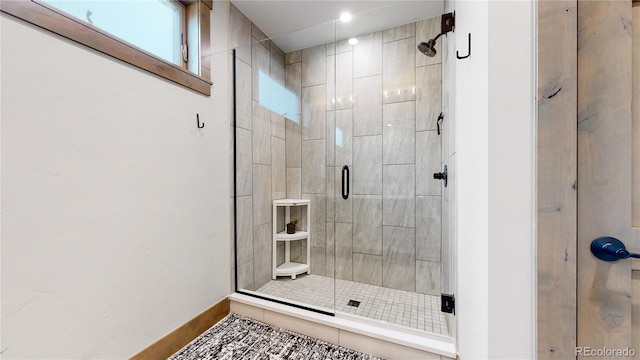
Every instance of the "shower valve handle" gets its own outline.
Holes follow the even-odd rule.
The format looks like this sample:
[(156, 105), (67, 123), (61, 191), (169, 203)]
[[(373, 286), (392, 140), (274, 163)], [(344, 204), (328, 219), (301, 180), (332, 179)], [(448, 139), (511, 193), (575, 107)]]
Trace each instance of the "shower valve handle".
[(443, 172), (435, 173), (433, 175), (434, 179), (439, 180), (443, 180), (444, 182), (444, 186), (447, 187), (448, 176), (447, 173), (447, 167), (445, 164), (444, 169), (444, 171)]

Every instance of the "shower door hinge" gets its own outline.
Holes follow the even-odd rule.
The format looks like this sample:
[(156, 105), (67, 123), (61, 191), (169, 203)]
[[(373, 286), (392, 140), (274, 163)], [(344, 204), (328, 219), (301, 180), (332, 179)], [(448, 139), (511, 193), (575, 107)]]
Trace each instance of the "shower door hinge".
[(454, 294), (441, 294), (441, 312), (450, 313), (454, 314), (455, 316), (455, 298)]

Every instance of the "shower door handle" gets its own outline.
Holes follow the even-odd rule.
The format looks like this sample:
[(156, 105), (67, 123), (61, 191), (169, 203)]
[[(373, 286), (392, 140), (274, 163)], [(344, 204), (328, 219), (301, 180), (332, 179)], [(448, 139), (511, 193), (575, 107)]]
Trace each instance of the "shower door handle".
[(342, 180), (341, 178), (342, 186), (342, 198), (346, 200), (349, 196), (349, 167), (345, 164), (342, 169)]

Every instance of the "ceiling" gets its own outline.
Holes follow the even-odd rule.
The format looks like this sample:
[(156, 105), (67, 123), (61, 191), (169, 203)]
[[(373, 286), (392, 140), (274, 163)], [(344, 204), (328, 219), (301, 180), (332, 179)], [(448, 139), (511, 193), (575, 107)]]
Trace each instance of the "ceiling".
[[(410, 0), (380, 1), (362, 0), (355, 1), (297, 0), (280, 1), (266, 0), (231, 0), (231, 2), (280, 47), (283, 51), (288, 52), (334, 41), (354, 37), (387, 28), (408, 23), (442, 14), (444, 7), (443, 0)], [(347, 24), (336, 20), (342, 12), (350, 12), (354, 18)]]

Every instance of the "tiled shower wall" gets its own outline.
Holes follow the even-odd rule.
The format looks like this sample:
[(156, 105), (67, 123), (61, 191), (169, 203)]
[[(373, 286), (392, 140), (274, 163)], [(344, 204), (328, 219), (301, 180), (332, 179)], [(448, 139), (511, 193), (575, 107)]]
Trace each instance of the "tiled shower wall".
[[(436, 120), (441, 110), (442, 80), (440, 48), (435, 58), (426, 57), (417, 50), (417, 44), (437, 36), (440, 29), (440, 16), (358, 37), (359, 43), (353, 47), (344, 41), (335, 44), (323, 45), (285, 54), (286, 86), (301, 99), (301, 123), (286, 121), (286, 190), (288, 197), (311, 199), (312, 209), (311, 273), (398, 289), (436, 294), (441, 290), (441, 182), (433, 179), (433, 173), (441, 171), (441, 139), (437, 132)], [(347, 201), (341, 198), (341, 169), (345, 164), (350, 167), (351, 195)], [(306, 250), (298, 245), (291, 248), (295, 260), (305, 255)]]
[[(441, 171), (440, 138), (436, 133), (436, 120), (441, 108), (441, 55), (430, 59), (417, 51), (417, 44), (438, 35), (440, 17), (361, 36), (357, 46), (350, 46), (344, 41), (283, 54), (253, 23), (231, 4), (230, 17), (232, 48), (236, 48), (236, 72), (237, 242), (238, 287), (255, 291), (271, 279), (271, 200), (286, 198), (310, 198), (312, 208), (311, 273), (399, 289), (436, 294), (440, 293), (441, 251), (441, 184), (433, 179), (433, 173)], [(298, 95), (300, 113), (295, 121), (268, 110), (259, 104), (258, 73), (262, 72)], [(340, 173), (343, 165), (349, 165), (351, 176), (351, 197), (346, 201), (340, 195)], [(306, 261), (306, 249), (301, 242), (293, 242), (291, 246), (292, 261)], [(280, 246), (278, 259), (283, 259), (283, 250)]]

